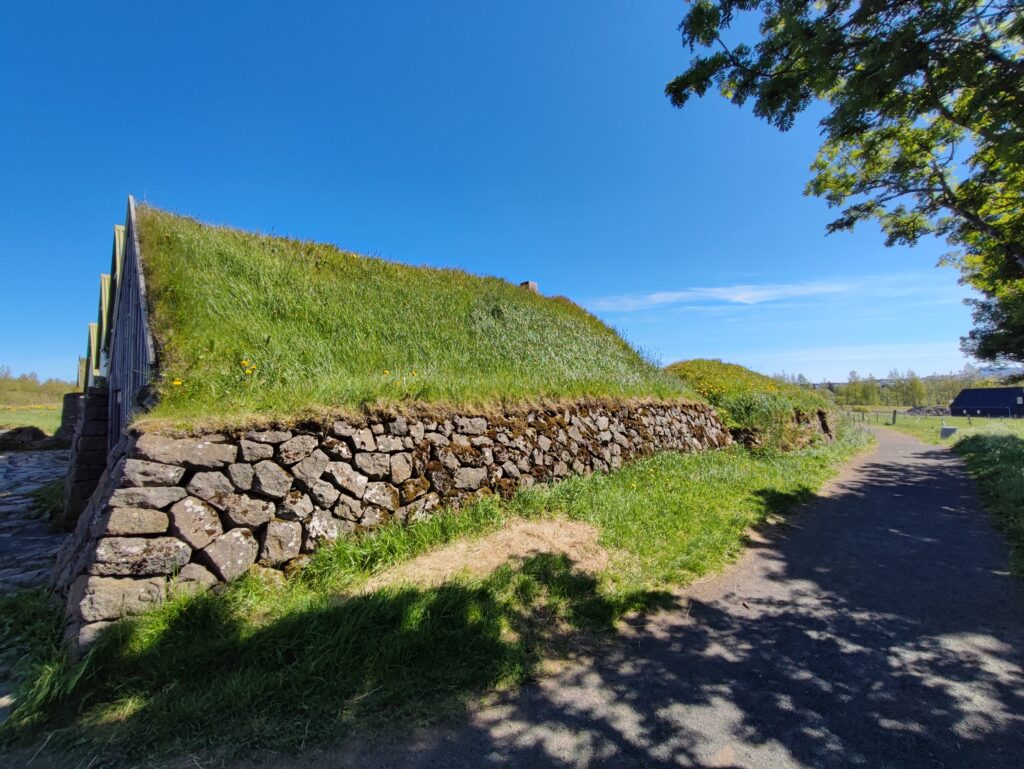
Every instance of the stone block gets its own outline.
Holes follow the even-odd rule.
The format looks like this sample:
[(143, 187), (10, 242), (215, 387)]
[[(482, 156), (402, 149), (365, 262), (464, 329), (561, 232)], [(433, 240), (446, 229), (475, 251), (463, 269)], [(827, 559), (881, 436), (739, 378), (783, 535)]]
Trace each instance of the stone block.
[(377, 452), (391, 453), (400, 451), (405, 447), (400, 437), (384, 435), (376, 438)]
[(170, 486), (164, 487), (155, 486), (151, 487), (123, 488), (114, 491), (110, 497), (109, 502), (110, 507), (133, 507), (159, 509), (165, 508), (186, 496), (185, 490), (176, 486)]
[(310, 496), (317, 506), (328, 510), (335, 502), (338, 498), (340, 493), (334, 485), (325, 480), (319, 480), (310, 487)]
[(102, 439), (103, 448), (92, 450), (78, 450), (75, 454), (75, 470), (88, 466), (98, 468), (100, 473), (106, 468), (106, 464), (108, 452), (105, 447), (106, 441)]
[(259, 546), (252, 532), (247, 528), (235, 528), (216, 538), (211, 544), (197, 553), (197, 557), (201, 558), (215, 575), (225, 582), (229, 582), (241, 576), (256, 562)]
[(184, 468), (178, 466), (129, 458), (125, 460), (121, 468), (122, 474), (121, 485), (131, 487), (162, 486), (174, 486), (179, 482), (184, 474)]
[(214, 471), (196, 473), (187, 486), (187, 490), (190, 495), (197, 497), (206, 501), (219, 509), (223, 510), (227, 498), (235, 493), (235, 486), (223, 473)]
[(339, 521), (324, 510), (316, 510), (304, 527), (304, 534), (303, 549), (307, 552), (311, 552), (319, 545), (337, 540), (341, 535), (343, 531)]
[(108, 537), (100, 539), (97, 543), (93, 558), (88, 569), (89, 574), (101, 576), (134, 576), (169, 575), (189, 562), (192, 550), (187, 544), (175, 537), (164, 536), (151, 538), (131, 537)]
[(290, 466), (306, 458), (317, 448), (318, 444), (317, 438), (312, 435), (297, 435), (282, 443), (277, 450), (281, 461), (285, 464)]
[(171, 532), (197, 550), (205, 547), (214, 539), (223, 533), (222, 527), (219, 517), (214, 509), (203, 501), (195, 497), (188, 497), (174, 504), (170, 510), (171, 518)]
[(297, 521), (271, 521), (264, 530), (259, 558), (260, 563), (273, 566), (282, 565), (300, 554), (302, 539), (302, 524)]
[(205, 591), (219, 584), (220, 580), (210, 570), (195, 562), (186, 565), (181, 570), (168, 584), (167, 589), (168, 594), (192, 593)]
[(79, 429), (80, 436), (107, 436), (107, 421), (98, 419), (96, 420), (84, 420)]
[(457, 489), (468, 490), (475, 490), (481, 488), (485, 483), (487, 479), (487, 470), (483, 468), (463, 467), (456, 470), (453, 475), (454, 484)]
[(355, 450), (361, 452), (372, 452), (376, 451), (376, 439), (370, 429), (362, 429), (354, 432), (351, 436)]
[(344, 421), (335, 421), (332, 426), (331, 431), (333, 435), (339, 438), (344, 438), (351, 437), (356, 432), (357, 428)]
[(266, 500), (254, 499), (242, 494), (237, 494), (228, 496), (224, 503), (224, 517), (234, 526), (256, 528), (270, 521), (276, 512), (276, 508), (274, 503)]
[(263, 460), (254, 466), (253, 490), (275, 499), (282, 499), (292, 486), (292, 476), (273, 461)]
[(403, 483), (411, 477), (413, 469), (413, 464), (411, 456), (406, 453), (392, 455), (390, 459), (390, 479), (392, 483), (399, 484)]
[(325, 475), (340, 488), (358, 499), (363, 496), (369, 478), (354, 470), (349, 464), (342, 462), (331, 462), (326, 469)]
[(291, 469), (291, 471), (295, 478), (308, 488), (315, 484), (322, 476), (327, 467), (330, 463), (330, 458), (322, 451), (316, 448), (311, 454), (294, 465)]
[(235, 463), (228, 466), (228, 475), (235, 489), (239, 491), (247, 491), (251, 489), (254, 476), (254, 471), (251, 465), (244, 463)]
[(454, 429), (458, 432), (470, 436), (483, 434), (487, 429), (487, 420), (482, 417), (466, 417), (458, 416), (453, 419)]
[(239, 444), (242, 458), (245, 462), (256, 462), (265, 459), (269, 459), (273, 457), (274, 451), (273, 445), (259, 442), (242, 439)]
[(278, 444), (283, 443), (292, 437), (292, 432), (287, 430), (257, 430), (247, 432), (245, 438), (250, 441), (267, 444)]
[(97, 524), (102, 524), (105, 516), (107, 520), (105, 526), (100, 525), (101, 530), (94, 530), (94, 534), (98, 536), (129, 536), (165, 534), (169, 527), (169, 516), (165, 513), (158, 510), (143, 508), (113, 508), (108, 514), (97, 519)]
[(238, 451), (237, 447), (229, 443), (223, 443), (201, 438), (176, 439), (149, 433), (138, 436), (134, 451), (142, 459), (166, 464), (185, 465), (200, 469), (215, 469), (223, 467), (236, 461)]
[(362, 499), (363, 502), (379, 506), (389, 511), (393, 511), (397, 509), (399, 502), (399, 491), (393, 486), (384, 482), (372, 482), (368, 484)]
[(86, 623), (115, 620), (126, 615), (138, 614), (164, 601), (166, 581), (163, 577), (137, 578), (120, 578), (82, 575), (76, 579), (72, 585), (67, 603), (79, 620)]
[(430, 488), (429, 482), (425, 477), (410, 478), (400, 485), (400, 492), (402, 502), (407, 504), (422, 496), (428, 492)]
[(314, 506), (309, 496), (297, 490), (292, 490), (286, 494), (281, 503), (279, 503), (277, 511), (278, 516), (284, 519), (295, 521), (300, 521), (308, 519), (313, 512)]
[(357, 469), (372, 480), (381, 480), (387, 477), (390, 471), (390, 456), (384, 453), (372, 452), (370, 453), (357, 453), (354, 458), (354, 462)]
[(352, 457), (352, 451), (348, 444), (344, 441), (334, 437), (329, 436), (322, 439), (320, 443), (320, 448), (332, 458), (338, 460), (350, 460)]
[(361, 519), (363, 512), (363, 507), (361, 501), (348, 496), (342, 493), (338, 499), (337, 503), (333, 509), (333, 516), (353, 522), (357, 522)]

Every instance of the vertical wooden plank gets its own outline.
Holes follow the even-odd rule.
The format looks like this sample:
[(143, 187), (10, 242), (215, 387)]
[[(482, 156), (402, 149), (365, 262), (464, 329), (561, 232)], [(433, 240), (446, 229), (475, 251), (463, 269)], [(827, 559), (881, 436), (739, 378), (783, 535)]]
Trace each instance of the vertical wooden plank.
[[(142, 270), (134, 199), (129, 197), (127, 214), (123, 237), (124, 253), (118, 274), (108, 376), (108, 385), (110, 393), (109, 412), (108, 451), (115, 446), (132, 415), (132, 410), (141, 390), (149, 383), (155, 364), (155, 346), (149, 329), (144, 276)], [(115, 238), (115, 260), (117, 255), (118, 242)]]

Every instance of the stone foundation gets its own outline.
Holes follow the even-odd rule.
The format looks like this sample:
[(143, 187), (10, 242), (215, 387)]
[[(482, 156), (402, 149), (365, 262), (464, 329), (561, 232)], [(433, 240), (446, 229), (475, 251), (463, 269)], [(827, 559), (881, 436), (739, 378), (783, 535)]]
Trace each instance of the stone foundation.
[(64, 394), (62, 402), (61, 424), (54, 437), (61, 440), (73, 441), (80, 414), (86, 397), (84, 393), (78, 392)]
[(87, 644), (101, 628), (120, 617), (147, 609), (175, 589), (203, 589), (238, 578), (254, 565), (279, 569), (299, 562), (320, 544), (390, 522), (404, 523), (430, 514), (432, 510), (459, 506), (491, 492), (510, 497), (517, 489), (574, 475), (614, 470), (627, 460), (662, 450), (696, 451), (726, 446), (731, 438), (708, 405), (684, 403), (645, 403), (622, 405), (584, 401), (546, 408), (510, 409), (496, 415), (383, 415), (323, 425), (177, 438), (150, 433), (128, 436), (113, 454), (117, 462), (105, 473), (58, 560), (54, 581), (67, 598), (68, 638)]
[(63, 513), (52, 522), (57, 529), (68, 531), (74, 528), (77, 521), (93, 495), (106, 468), (108, 449), (108, 398), (106, 388), (93, 387), (80, 398), (71, 446), (71, 450), (65, 484)]

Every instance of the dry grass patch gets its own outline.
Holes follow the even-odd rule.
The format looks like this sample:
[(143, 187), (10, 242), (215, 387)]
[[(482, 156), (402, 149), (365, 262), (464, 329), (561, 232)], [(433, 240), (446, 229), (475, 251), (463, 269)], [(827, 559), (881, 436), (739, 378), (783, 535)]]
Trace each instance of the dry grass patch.
[(474, 540), (459, 541), (391, 568), (368, 580), (360, 592), (371, 592), (384, 587), (407, 585), (430, 587), (441, 585), (459, 577), (481, 578), (510, 562), (521, 563), (532, 557), (543, 554), (565, 555), (572, 564), (574, 571), (594, 575), (604, 570), (609, 560), (608, 552), (598, 544), (600, 533), (597, 527), (586, 523), (556, 519), (538, 520), (512, 519), (501, 530)]

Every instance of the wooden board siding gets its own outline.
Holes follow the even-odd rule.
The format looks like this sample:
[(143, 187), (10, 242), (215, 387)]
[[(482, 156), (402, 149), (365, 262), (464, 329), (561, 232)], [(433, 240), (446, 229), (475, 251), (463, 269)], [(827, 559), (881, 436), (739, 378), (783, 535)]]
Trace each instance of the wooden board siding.
[(138, 400), (140, 393), (150, 380), (155, 364), (155, 348), (149, 328), (144, 275), (142, 270), (134, 199), (129, 196), (127, 218), (124, 236), (125, 249), (117, 280), (107, 376), (109, 398), (108, 451), (116, 445), (134, 410), (138, 408)]

